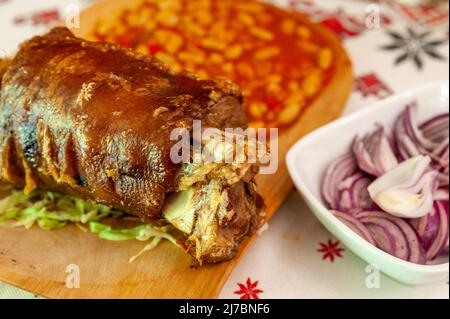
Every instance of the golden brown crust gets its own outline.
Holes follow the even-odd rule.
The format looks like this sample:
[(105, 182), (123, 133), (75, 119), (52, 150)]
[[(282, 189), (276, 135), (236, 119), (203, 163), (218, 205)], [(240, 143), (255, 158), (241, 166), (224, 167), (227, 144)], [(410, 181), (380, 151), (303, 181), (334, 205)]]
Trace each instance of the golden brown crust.
[[(44, 36), (36, 37), (24, 43), (3, 76), (0, 119), (0, 178), (24, 187), (29, 191), (36, 187), (60, 191), (106, 204), (147, 220), (157, 220), (166, 193), (172, 189), (179, 167), (169, 160), (170, 149), (174, 142), (169, 140), (171, 129), (179, 127), (191, 128), (193, 119), (203, 119), (205, 125), (221, 128), (226, 125), (233, 127), (242, 127), (246, 125), (246, 119), (240, 106), (241, 96), (236, 86), (227, 82), (201, 81), (191, 74), (174, 74), (157, 60), (111, 44), (89, 42), (76, 38), (66, 28), (56, 28)], [(225, 116), (219, 110), (227, 109)]]
[(6, 71), (6, 70), (10, 63), (10, 60), (5, 58), (6, 59), (0, 59), (0, 88), (1, 90), (1, 85), (3, 76)]

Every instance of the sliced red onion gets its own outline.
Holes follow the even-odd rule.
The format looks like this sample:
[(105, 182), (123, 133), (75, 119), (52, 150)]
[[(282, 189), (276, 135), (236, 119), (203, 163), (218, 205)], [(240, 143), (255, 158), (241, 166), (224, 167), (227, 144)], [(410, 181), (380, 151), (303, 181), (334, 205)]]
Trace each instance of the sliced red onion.
[(420, 154), (430, 156), (440, 168), (448, 167), (448, 151), (449, 147), (448, 143), (449, 133), (448, 134), (449, 121), (448, 114), (443, 114), (425, 123), (419, 128), (416, 123), (414, 111), (415, 106), (408, 106), (404, 112), (398, 117), (395, 127), (395, 135), (398, 152), (402, 161)]
[(331, 163), (325, 175), (324, 181), (322, 187), (322, 194), (324, 199), (328, 205), (332, 209), (338, 209), (340, 192), (339, 189), (339, 184), (344, 180), (355, 173), (357, 169), (356, 161), (351, 153), (349, 153), (340, 157)]
[(447, 160), (447, 162), (445, 162), (441, 163), (442, 166), (446, 166), (448, 165), (449, 149), (449, 137), (447, 137), (447, 138), (441, 141), (436, 147), (433, 151), (432, 155), (437, 158), (442, 159), (443, 161)]
[[(449, 214), (449, 200), (447, 199), (448, 200), (440, 201), (444, 208), (446, 212), (447, 220), (447, 226), (449, 226), (449, 219), (450, 221)], [(444, 246), (441, 250), (441, 251), (438, 255), (438, 256), (442, 254), (449, 253), (449, 236), (447, 236), (447, 240)], [(448, 231), (450, 234), (450, 229)]]
[(434, 117), (424, 123), (419, 127), (422, 132), (423, 136), (427, 139), (437, 143), (448, 138), (449, 134), (449, 113), (445, 113)]
[(428, 139), (424, 136), (422, 132), (419, 128), (415, 116), (415, 112), (417, 105), (413, 105), (407, 107), (405, 111), (404, 121), (406, 131), (411, 138), (413, 142), (417, 145), (419, 150), (422, 150), (422, 154), (428, 151), (433, 151), (438, 145), (438, 143)]
[(375, 245), (375, 242), (366, 226), (365, 226), (356, 218), (346, 213), (344, 213), (336, 211), (332, 211), (333, 214), (342, 222), (356, 233), (361, 237), (373, 245)]
[(408, 128), (408, 122), (412, 119), (408, 118), (412, 113), (409, 105), (406, 110), (397, 118), (394, 129), (394, 133), (396, 144), (397, 149), (401, 160), (406, 160), (409, 158), (417, 156), (421, 154), (418, 146), (415, 142), (413, 138), (409, 134)]
[(435, 192), (433, 197), (435, 201), (447, 201), (448, 203), (450, 195), (449, 194), (449, 189), (447, 188), (440, 188), (436, 191)]
[[(429, 133), (433, 133), (431, 137), (436, 144), (436, 148), (430, 153), (430, 157), (434, 160), (432, 164), (433, 168), (439, 171), (438, 178), (439, 185), (442, 187), (445, 187), (449, 185), (449, 153), (450, 149), (449, 147), (448, 124), (448, 115), (445, 115), (437, 119), (440, 121), (444, 120), (446, 121), (437, 127), (441, 130), (439, 132), (438, 130), (429, 132)], [(444, 132), (441, 131), (445, 128)]]
[(432, 167), (440, 172), (438, 178), (440, 186), (449, 186), (449, 176), (448, 172), (449, 166), (449, 139), (448, 137), (440, 143), (430, 156), (433, 160)]
[(444, 252), (448, 250), (449, 230), (449, 220), (448, 205), (447, 209), (441, 201), (436, 201), (434, 205), (436, 210), (439, 217), (439, 227), (438, 232), (427, 251), (427, 260), (433, 260), (437, 257)]
[(442, 171), (438, 173), (438, 178), (437, 176), (438, 182), (440, 187), (448, 187), (450, 183), (449, 168), (447, 167)]
[(340, 211), (349, 212), (355, 208), (364, 209), (368, 209), (373, 206), (373, 202), (369, 195), (367, 188), (371, 184), (372, 180), (362, 173), (358, 171), (357, 173), (349, 177), (340, 183), (338, 188), (340, 192), (340, 197), (338, 206)]
[(391, 143), (387, 129), (380, 125), (379, 125), (378, 129), (371, 134), (367, 134), (364, 138), (356, 137), (353, 146), (353, 151), (359, 166), (362, 170), (373, 176), (377, 177), (382, 175), (393, 168), (398, 165), (398, 161)]
[(375, 217), (364, 217), (359, 220), (368, 228), (376, 244), (376, 246), (386, 252), (406, 261), (409, 260), (410, 251), (408, 243), (406, 237), (402, 231), (396, 224), (389, 220), (385, 218)]
[(428, 214), (418, 219), (414, 219), (410, 221), (411, 225), (415, 228), (421, 240), (423, 246), (427, 251), (438, 234), (440, 222), (440, 217), (437, 210), (434, 204), (432, 211)]
[(377, 211), (367, 211), (357, 214), (355, 217), (359, 219), (364, 223), (366, 219), (370, 217), (375, 218), (386, 219), (390, 221), (396, 225), (400, 228), (407, 241), (409, 250), (409, 255), (407, 259), (408, 261), (419, 264), (426, 264), (426, 255), (425, 250), (422, 245), (420, 238), (413, 227), (409, 223), (402, 219), (397, 217), (392, 216), (383, 212)]
[(437, 186), (437, 172), (429, 169), (431, 159), (426, 156), (417, 156), (400, 164), (395, 168), (374, 181), (368, 188), (369, 193), (373, 201), (384, 211), (395, 216), (405, 218), (418, 218), (426, 215), (431, 211), (433, 203), (433, 193)]
[[(356, 136), (352, 149), (354, 154), (347, 154), (334, 161), (327, 170), (322, 189), (323, 196), (329, 207), (340, 212), (333, 212), (341, 221), (363, 238), (385, 251), (405, 260), (420, 264), (433, 259), (449, 250), (449, 114), (442, 114), (434, 117), (419, 126), (415, 117), (415, 105), (409, 105), (397, 119), (393, 133), (379, 125), (374, 131), (361, 138)], [(371, 183), (373, 177), (378, 178)]]

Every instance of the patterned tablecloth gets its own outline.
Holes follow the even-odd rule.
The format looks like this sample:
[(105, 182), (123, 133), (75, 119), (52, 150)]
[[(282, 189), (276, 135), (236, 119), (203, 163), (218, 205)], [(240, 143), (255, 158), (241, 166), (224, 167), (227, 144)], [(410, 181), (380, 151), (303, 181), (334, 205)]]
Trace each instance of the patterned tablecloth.
[[(365, 263), (344, 247), (324, 229), (311, 213), (294, 189), (269, 225), (269, 230), (262, 234), (250, 248), (234, 271), (220, 294), (221, 298), (449, 298), (448, 280), (425, 286), (409, 287), (398, 283), (382, 275), (379, 288), (367, 288), (366, 283), (368, 275)], [(275, 2), (307, 13), (313, 20), (323, 23), (341, 36), (353, 60), (356, 78), (353, 94), (348, 102), (345, 113), (352, 112), (395, 93), (426, 83), (449, 78), (449, 46), (448, 1), (433, 7), (422, 7), (403, 5), (395, 1), (331, 0), (306, 1), (302, 0), (280, 1)], [(34, 34), (43, 32), (65, 15), (70, 5), (87, 6), (90, 0), (0, 0), (0, 56), (14, 52), (18, 43)], [(0, 298), (33, 298), (38, 297), (0, 282)], [(379, 26), (375, 15), (380, 12)]]

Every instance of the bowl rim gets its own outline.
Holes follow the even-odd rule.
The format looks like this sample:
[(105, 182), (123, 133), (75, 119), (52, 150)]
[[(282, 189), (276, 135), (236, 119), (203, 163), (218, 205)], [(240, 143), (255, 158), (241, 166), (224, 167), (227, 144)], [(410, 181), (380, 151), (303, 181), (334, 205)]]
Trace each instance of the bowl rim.
[[(428, 273), (444, 272), (445, 271), (449, 272), (449, 262), (440, 264), (422, 265), (403, 260), (388, 253), (371, 244), (359, 236), (352, 230), (333, 215), (330, 211), (323, 203), (323, 201), (315, 196), (303, 180), (296, 161), (297, 156), (302, 150), (306, 148), (319, 137), (330, 133), (339, 128), (371, 114), (375, 112), (381, 111), (394, 103), (407, 97), (412, 97), (416, 96), (422, 92), (441, 89), (446, 86), (448, 91), (449, 80), (445, 80), (427, 84), (398, 93), (380, 101), (373, 103), (361, 110), (352, 113), (338, 119), (316, 130), (299, 140), (291, 147), (286, 156), (286, 162), (288, 169), (290, 175), (299, 192), (324, 216), (348, 232), (348, 237), (352, 240), (361, 242), (363, 246), (384, 258), (388, 259), (402, 266), (410, 268), (412, 270)], [(357, 254), (359, 258), (364, 259)]]

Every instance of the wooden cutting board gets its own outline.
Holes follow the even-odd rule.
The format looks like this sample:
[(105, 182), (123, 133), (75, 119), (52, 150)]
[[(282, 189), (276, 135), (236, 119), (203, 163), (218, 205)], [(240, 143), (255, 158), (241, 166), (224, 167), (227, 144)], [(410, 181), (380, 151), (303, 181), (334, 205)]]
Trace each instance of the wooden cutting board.
[[(0, 228), (0, 280), (42, 296), (54, 298), (212, 298), (217, 297), (222, 287), (242, 255), (254, 238), (250, 238), (244, 243), (238, 256), (232, 261), (216, 265), (208, 265), (198, 268), (191, 268), (191, 258), (174, 246), (165, 242), (130, 265), (127, 259), (142, 248), (142, 242), (112, 242), (99, 239), (94, 234), (84, 233), (74, 226), (69, 226), (63, 229), (52, 231), (44, 231), (34, 227), (30, 230)], [(317, 99), (305, 110), (297, 123), (279, 136), (279, 168), (275, 175), (257, 176), (258, 190), (263, 196), (267, 205), (267, 216), (272, 217), (292, 187), (284, 160), (286, 154), (291, 145), (307, 133), (335, 119), (341, 114), (352, 87), (353, 80), (351, 63), (340, 41), (333, 32), (322, 26), (308, 22), (306, 18), (299, 16), (311, 29), (314, 35), (324, 39), (328, 47), (333, 49), (336, 63), (333, 78)], [(98, 18), (108, 16), (112, 18), (125, 7), (135, 5), (137, 1), (130, 0), (99, 1), (81, 13), (81, 28), (74, 30), (77, 35), (83, 37), (90, 33)], [(80, 288), (67, 288), (66, 283), (67, 271), (71, 270), (70, 265), (78, 265), (80, 272)]]

